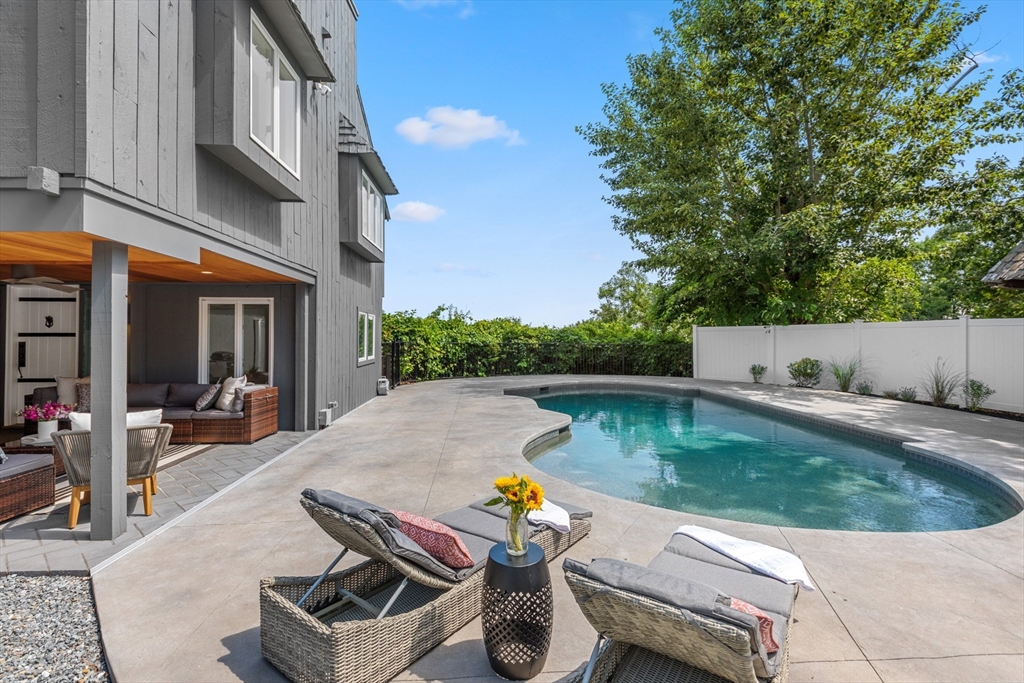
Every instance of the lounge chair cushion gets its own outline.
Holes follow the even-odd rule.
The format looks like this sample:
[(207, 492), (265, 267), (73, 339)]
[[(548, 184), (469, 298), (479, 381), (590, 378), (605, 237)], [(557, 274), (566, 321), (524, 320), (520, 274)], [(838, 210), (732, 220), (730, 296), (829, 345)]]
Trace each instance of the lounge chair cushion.
[(391, 511), (361, 500), (328, 490), (305, 489), (302, 495), (312, 501), (337, 512), (360, 520), (374, 529), (391, 552), (396, 555), (417, 565), (425, 570), (449, 581), (462, 581), (483, 566), (486, 556), (484, 551), (483, 561), (469, 548), (476, 563), (472, 568), (454, 569), (446, 566), (432, 556), (408, 536), (399, 530), (400, 521)]
[(665, 546), (664, 551), (673, 553), (694, 559), (747, 573), (754, 573), (752, 569), (733, 559), (716, 551), (688, 536), (681, 534), (674, 534), (670, 542)]
[(792, 612), (796, 591), (795, 587), (768, 577), (747, 572), (741, 572), (722, 566), (663, 551), (650, 562), (648, 567), (662, 573), (713, 586), (730, 597), (735, 597), (754, 605), (763, 610), (783, 615), (787, 620)]
[[(492, 514), (488, 511), (475, 509), (471, 506), (450, 511), (439, 515), (436, 520), (457, 531), (461, 535), (470, 534), (487, 539), (493, 544), (504, 542), (505, 538), (506, 521), (501, 517)], [(535, 527), (531, 527), (531, 532), (535, 530)]]
[[(507, 519), (509, 515), (509, 511), (506, 507), (492, 506), (486, 506), (485, 503), (491, 498), (486, 498), (469, 505), (470, 508)], [(566, 510), (569, 513), (570, 519), (583, 519), (592, 517), (592, 511), (567, 503), (552, 500), (551, 502)]]

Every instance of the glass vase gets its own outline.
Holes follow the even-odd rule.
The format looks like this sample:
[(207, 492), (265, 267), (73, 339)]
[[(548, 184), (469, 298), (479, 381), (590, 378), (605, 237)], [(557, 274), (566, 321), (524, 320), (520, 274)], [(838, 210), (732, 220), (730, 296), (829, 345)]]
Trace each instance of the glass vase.
[(526, 514), (521, 512), (511, 512), (506, 524), (506, 548), (508, 555), (515, 557), (526, 554), (528, 546), (528, 522)]

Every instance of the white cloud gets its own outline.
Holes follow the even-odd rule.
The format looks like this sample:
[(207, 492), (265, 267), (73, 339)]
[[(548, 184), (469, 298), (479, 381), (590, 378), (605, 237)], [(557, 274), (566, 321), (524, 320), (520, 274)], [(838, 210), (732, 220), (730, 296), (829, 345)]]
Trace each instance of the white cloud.
[(459, 8), (457, 14), (459, 18), (464, 19), (474, 14), (473, 0), (396, 0), (398, 4), (407, 9), (412, 10), (419, 10), (427, 8), (444, 7), (454, 7)]
[(392, 219), (397, 221), (420, 222), (432, 222), (447, 213), (439, 207), (418, 201), (408, 201), (399, 204), (392, 209), (391, 214)]
[(430, 144), (443, 148), (465, 148), (476, 142), (492, 139), (506, 139), (506, 145), (525, 144), (518, 131), (509, 128), (505, 121), (500, 120), (495, 116), (483, 116), (479, 110), (465, 109), (456, 109), (450, 106), (432, 107), (426, 114), (426, 118), (414, 117), (405, 119), (396, 126), (396, 131), (403, 137), (414, 144)]
[(486, 277), (490, 274), (475, 266), (449, 263), (442, 263), (435, 267), (435, 271), (441, 273), (452, 272), (477, 277)]
[(972, 56), (973, 60), (979, 64), (979, 65), (984, 64), (995, 63), (1003, 60), (1003, 57), (999, 55), (989, 55), (985, 53), (979, 53)]

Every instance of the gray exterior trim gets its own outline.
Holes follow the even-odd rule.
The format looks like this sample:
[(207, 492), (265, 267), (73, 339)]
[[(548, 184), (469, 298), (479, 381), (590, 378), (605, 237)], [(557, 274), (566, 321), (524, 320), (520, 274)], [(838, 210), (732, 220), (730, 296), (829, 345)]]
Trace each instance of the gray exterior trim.
[(295, 57), (298, 64), (309, 80), (335, 83), (335, 78), (321, 51), (317, 46), (317, 40), (306, 24), (293, 0), (259, 0), (260, 4), (282, 37), (284, 42)]

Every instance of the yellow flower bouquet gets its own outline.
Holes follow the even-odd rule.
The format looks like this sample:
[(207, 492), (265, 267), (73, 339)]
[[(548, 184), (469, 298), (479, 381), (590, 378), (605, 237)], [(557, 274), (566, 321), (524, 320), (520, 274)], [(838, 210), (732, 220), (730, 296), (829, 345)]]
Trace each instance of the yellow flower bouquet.
[(491, 506), (499, 505), (509, 508), (509, 516), (506, 531), (506, 550), (510, 556), (520, 556), (526, 553), (528, 545), (528, 529), (527, 512), (541, 509), (544, 499), (544, 491), (540, 485), (525, 476), (520, 477), (514, 473), (511, 477), (501, 477), (495, 480), (494, 487), (500, 495), (488, 501), (484, 505)]

